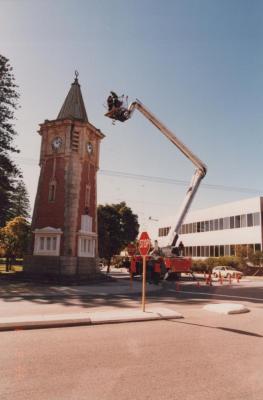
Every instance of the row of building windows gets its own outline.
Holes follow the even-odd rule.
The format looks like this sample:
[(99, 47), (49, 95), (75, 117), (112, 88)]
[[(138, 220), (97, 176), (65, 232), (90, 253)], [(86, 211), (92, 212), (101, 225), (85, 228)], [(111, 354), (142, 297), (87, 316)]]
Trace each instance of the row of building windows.
[[(203, 246), (187, 246), (184, 248), (184, 252), (185, 256), (194, 257), (213, 257), (230, 256), (234, 256), (236, 255), (236, 251), (238, 244), (231, 244), (227, 245), (223, 245)], [(260, 251), (261, 247), (260, 243), (255, 243), (257, 244), (253, 244), (241, 245), (243, 246), (247, 246), (247, 249), (251, 248), (254, 252), (256, 251)]]
[(162, 228), (159, 228), (158, 236), (160, 237), (163, 236), (167, 236), (171, 228), (172, 227), (166, 227)]
[[(233, 216), (204, 221), (195, 222), (193, 223), (183, 224), (178, 234), (190, 234), (194, 233), (215, 231), (227, 229), (242, 228), (248, 227), (259, 226), (260, 224), (260, 212), (255, 212), (257, 213), (252, 213)], [(167, 236), (171, 228), (172, 227), (164, 227), (160, 228), (158, 233), (159, 237), (163, 236)]]
[(197, 222), (185, 224), (182, 225), (180, 232), (182, 234), (189, 234), (194, 233), (214, 231), (228, 229), (240, 228), (251, 227), (260, 225), (260, 212), (255, 212), (257, 213), (252, 213), (233, 216), (204, 221)]

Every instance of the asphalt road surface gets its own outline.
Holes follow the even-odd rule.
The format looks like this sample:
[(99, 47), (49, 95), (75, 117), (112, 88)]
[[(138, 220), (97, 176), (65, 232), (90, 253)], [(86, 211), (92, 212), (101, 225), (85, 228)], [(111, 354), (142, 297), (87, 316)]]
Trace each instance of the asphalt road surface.
[[(112, 400), (147, 400), (182, 400), (261, 400), (263, 396), (263, 382), (262, 378), (263, 362), (263, 327), (262, 300), (263, 282), (244, 282), (237, 286), (229, 286), (197, 287), (195, 283), (185, 283), (179, 286), (172, 283), (167, 284), (164, 288), (148, 297), (146, 309), (148, 304), (171, 308), (182, 313), (185, 318), (181, 320), (131, 323), (110, 325), (9, 332), (0, 332), (0, 361), (1, 365), (0, 390), (0, 400)], [(96, 298), (90, 296), (41, 298), (23, 298), (16, 295), (1, 300), (0, 304), (1, 314), (9, 315), (45, 313), (88, 311), (94, 309), (107, 310), (113, 308), (140, 307), (140, 296), (103, 296)], [(230, 315), (221, 315), (202, 310), (206, 303), (230, 301), (245, 304), (250, 310), (248, 314)]]
[[(1, 359), (1, 372), (0, 391), (2, 400), (76, 400), (132, 400), (136, 399), (167, 400), (183, 399), (188, 400), (245, 400), (249, 399), (261, 400), (263, 391), (262, 371), (263, 367), (262, 348), (262, 310), (255, 309), (253, 313), (232, 316), (215, 314), (201, 311), (197, 315), (194, 310), (189, 310), (185, 319), (180, 321), (163, 321), (69, 328), (8, 332), (1, 333), (0, 349)], [(261, 316), (261, 324), (257, 319)]]

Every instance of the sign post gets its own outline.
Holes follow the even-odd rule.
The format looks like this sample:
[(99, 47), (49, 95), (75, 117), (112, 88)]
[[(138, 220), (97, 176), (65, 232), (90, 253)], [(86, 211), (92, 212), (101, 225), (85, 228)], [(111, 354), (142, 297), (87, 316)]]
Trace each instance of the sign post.
[(142, 291), (142, 308), (143, 312), (145, 312), (145, 308), (146, 290), (146, 257), (150, 250), (151, 242), (149, 236), (147, 232), (142, 232), (139, 239), (139, 251), (143, 259), (143, 272)]
[(130, 287), (132, 290), (133, 286), (133, 271), (132, 266), (134, 262), (133, 257), (136, 253), (137, 248), (135, 244), (131, 243), (127, 245), (127, 250), (128, 254), (131, 258), (130, 265)]

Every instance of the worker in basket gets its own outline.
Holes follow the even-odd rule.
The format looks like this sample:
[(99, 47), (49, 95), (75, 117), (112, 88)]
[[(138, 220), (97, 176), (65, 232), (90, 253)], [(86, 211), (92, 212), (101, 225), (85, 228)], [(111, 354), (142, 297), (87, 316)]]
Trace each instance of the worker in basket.
[(120, 97), (118, 97), (118, 96), (115, 92), (111, 91), (109, 96), (108, 97), (107, 101), (108, 107), (108, 111), (110, 111), (114, 108), (112, 107), (119, 108), (123, 105), (123, 100), (120, 99), (122, 99), (124, 95), (123, 95)]
[(113, 120), (114, 124), (116, 120), (122, 122), (126, 121), (130, 116), (129, 110), (127, 108), (128, 96), (126, 96), (126, 100), (124, 103), (124, 95), (120, 96), (118, 96), (115, 92), (111, 91), (110, 94), (107, 99), (108, 112), (105, 115)]

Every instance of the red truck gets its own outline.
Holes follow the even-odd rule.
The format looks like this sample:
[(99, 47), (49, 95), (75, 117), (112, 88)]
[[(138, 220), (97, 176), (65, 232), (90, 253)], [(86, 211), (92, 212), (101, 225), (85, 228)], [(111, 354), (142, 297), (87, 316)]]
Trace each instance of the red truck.
[[(146, 264), (147, 280), (159, 281), (163, 279), (178, 279), (182, 273), (191, 273), (192, 265), (192, 259), (184, 257), (159, 257), (150, 255), (146, 257)], [(133, 276), (138, 276), (142, 275), (142, 258), (140, 255), (130, 256), (129, 261), (124, 264), (129, 270)]]

